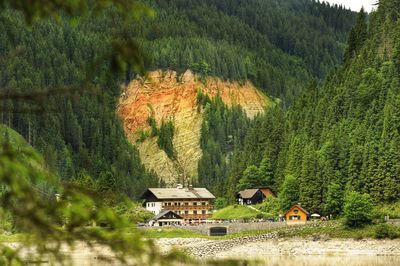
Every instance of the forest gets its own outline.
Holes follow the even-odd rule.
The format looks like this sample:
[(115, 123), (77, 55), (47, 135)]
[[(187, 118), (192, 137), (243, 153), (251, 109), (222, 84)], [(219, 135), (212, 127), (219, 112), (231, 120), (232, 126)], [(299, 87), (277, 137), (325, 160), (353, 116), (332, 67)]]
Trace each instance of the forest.
[[(182, 72), (189, 68), (201, 76), (214, 76), (229, 80), (251, 81), (266, 93), (280, 99), (263, 113), (250, 120), (240, 106), (227, 106), (219, 96), (210, 98), (199, 90), (197, 96), (198, 112), (205, 114), (201, 127), (200, 147), (203, 153), (198, 165), (197, 185), (206, 187), (218, 197), (215, 202), (217, 208), (234, 203), (237, 191), (245, 188), (267, 186), (279, 194), (277, 201), (267, 202), (262, 208), (266, 212), (287, 210), (295, 202), (312, 212), (335, 216), (351, 216), (358, 207), (358, 214), (365, 214), (364, 210), (400, 202), (400, 0), (379, 0), (379, 10), (368, 15), (362, 10), (358, 13), (318, 1), (300, 0), (207, 0), (143, 1), (73, 1), (78, 4), (48, 2), (45, 8), (38, 8), (38, 0), (31, 10), (18, 1), (0, 0), (0, 232), (23, 232), (35, 236), (38, 254), (51, 254), (58, 260), (60, 243), (72, 246), (77, 239), (90, 245), (94, 240), (111, 248), (123, 264), (127, 257), (161, 265), (172, 260), (185, 261), (184, 254), (163, 255), (152, 250), (153, 246), (131, 225), (150, 217), (142, 217), (139, 204), (134, 202), (146, 187), (163, 185), (157, 176), (142, 165), (136, 146), (128, 141), (116, 112), (121, 88), (138, 75), (144, 75), (144, 70), (171, 69)], [(164, 121), (158, 126), (150, 116), (148, 122), (159, 147), (172, 159), (175, 155), (173, 144), (174, 121)], [(0, 263), (21, 263), (18, 252), (0, 243)], [(127, 20), (121, 11), (133, 4), (135, 21)], [(359, 219), (345, 221), (350, 228), (360, 226)], [(363, 222), (371, 222), (373, 217), (367, 214)], [(48, 247), (46, 243), (55, 243), (56, 247)]]
[(154, 20), (149, 21), (139, 28), (139, 42), (151, 55), (148, 69), (171, 69), (181, 72), (191, 69), (200, 74), (220, 77), (232, 80), (250, 80), (258, 87), (271, 96), (278, 97), (289, 105), (299, 91), (312, 80), (322, 81), (333, 67), (340, 63), (348, 34), (355, 21), (356, 13), (336, 5), (332, 6), (324, 2), (303, 0), (264, 1), (260, 0), (240, 1), (242, 0), (200, 1), (192, 0), (164, 1), (150, 0), (149, 5), (153, 7), (157, 14)]
[[(109, 46), (116, 46), (114, 38), (132, 38), (136, 41), (129, 44), (137, 49), (136, 58), (148, 69), (167, 68), (182, 71), (190, 68), (202, 75), (212, 75), (227, 79), (242, 80), (250, 79), (267, 93), (280, 97), (286, 105), (313, 79), (320, 81), (326, 76), (329, 70), (341, 61), (346, 36), (355, 20), (355, 13), (340, 7), (312, 1), (241, 1), (225, 0), (221, 1), (144, 1), (153, 8), (149, 15), (138, 21), (126, 21), (117, 8), (110, 6), (100, 12), (88, 10), (84, 15), (72, 17), (67, 13), (57, 19), (51, 18), (30, 22), (18, 11), (6, 7), (0, 14), (0, 54), (2, 54), (0, 68), (0, 89), (4, 96), (0, 98), (0, 122), (18, 132), (43, 155), (48, 168), (59, 175), (61, 180), (66, 181), (88, 176), (103, 189), (120, 192), (135, 198), (148, 186), (157, 186), (160, 182), (155, 174), (145, 169), (140, 160), (137, 149), (127, 140), (115, 112), (122, 85), (134, 78), (140, 71), (130, 64), (122, 73), (113, 74), (108, 71), (109, 67), (115, 67), (119, 59), (104, 61), (99, 60)], [(171, 157), (173, 152), (168, 139), (160, 138), (159, 145), (167, 150)], [(211, 143), (206, 145), (213, 149)]]
[(369, 15), (361, 11), (358, 15), (355, 25), (350, 33), (342, 65), (330, 73), (322, 86), (314, 82), (297, 97), (287, 111), (278, 106), (270, 109), (249, 123), (242, 143), (235, 148), (230, 158), (226, 182), (231, 192), (238, 190), (242, 183), (250, 182), (253, 186), (267, 185), (282, 193), (281, 198), (290, 200), (291, 204), (301, 202), (304, 207), (313, 212), (337, 215), (342, 213), (344, 200), (347, 194), (353, 191), (369, 194), (375, 204), (399, 202), (400, 197), (399, 130), (400, 92), (400, 46), (399, 1), (388, 0), (380, 2), (379, 10)]

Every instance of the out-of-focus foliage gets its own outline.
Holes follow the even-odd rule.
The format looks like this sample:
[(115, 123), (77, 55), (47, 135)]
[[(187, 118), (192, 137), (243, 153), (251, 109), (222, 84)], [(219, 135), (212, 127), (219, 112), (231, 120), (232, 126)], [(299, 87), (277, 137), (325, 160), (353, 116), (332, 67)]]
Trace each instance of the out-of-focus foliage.
[[(76, 240), (82, 241), (90, 245), (102, 245), (109, 246), (116, 255), (116, 259), (123, 263), (131, 262), (149, 264), (156, 263), (168, 265), (171, 261), (158, 254), (152, 243), (141, 238), (140, 234), (128, 220), (118, 215), (111, 209), (104, 205), (102, 201), (82, 188), (72, 184), (61, 184), (46, 170), (41, 157), (18, 135), (13, 131), (2, 127), (0, 149), (0, 181), (2, 185), (1, 198), (1, 220), (6, 213), (13, 217), (15, 231), (29, 233), (29, 238), (21, 248), (13, 251), (6, 246), (2, 246), (0, 260), (4, 263), (23, 263), (24, 259), (45, 258), (63, 261), (62, 255), (59, 251), (62, 244), (73, 246)], [(28, 244), (34, 247), (32, 254), (20, 256), (19, 252), (23, 250)], [(103, 224), (104, 228), (92, 227), (93, 223)], [(59, 193), (59, 198), (54, 192)]]
[[(125, 27), (135, 26), (138, 22), (132, 13), (132, 17), (120, 14), (123, 9), (111, 4), (102, 11), (90, 10), (68, 14), (62, 11), (57, 23), (52, 16), (33, 21), (29, 27), (25, 22), (24, 14), (10, 8), (3, 9), (0, 14), (0, 122), (16, 130), (32, 145), (43, 154), (47, 166), (65, 181), (89, 175), (96, 181), (101, 181), (102, 190), (111, 189), (134, 197), (139, 195), (147, 186), (157, 186), (158, 180), (154, 174), (146, 171), (140, 161), (138, 151), (126, 138), (120, 121), (115, 113), (122, 84), (125, 80), (128, 72), (142, 73), (144, 57), (135, 44), (132, 35), (126, 36)], [(138, 12), (143, 15), (147, 13), (138, 8)], [(120, 3), (128, 1), (116, 1)]]
[[(73, 93), (80, 89), (84, 90), (84, 84), (93, 87), (93, 69), (99, 66), (103, 69), (108, 66), (108, 70), (103, 70), (104, 77), (111, 73), (118, 74), (130, 67), (139, 72), (143, 70), (143, 59), (134, 40), (129, 38), (121, 31), (109, 36), (108, 43), (89, 58), (75, 72), (76, 76), (65, 73), (73, 69), (67, 66), (77, 55), (70, 51), (73, 46), (64, 46), (60, 42), (61, 25), (67, 26), (66, 22), (74, 22), (91, 13), (105, 14), (106, 10), (112, 9), (116, 17), (121, 16), (127, 23), (152, 12), (137, 1), (53, 1), (1, 1), (0, 26), (2, 30), (1, 48), (2, 74), (0, 99), (2, 108), (1, 119), (9, 125), (16, 125), (20, 123), (21, 130), (25, 120), (28, 132), (26, 139), (31, 143), (43, 143), (38, 145), (45, 154), (46, 164), (36, 151), (15, 132), (7, 127), (1, 126), (0, 145), (0, 219), (10, 221), (2, 230), (25, 233), (29, 236), (17, 249), (2, 244), (0, 251), (0, 264), (25, 264), (27, 258), (31, 261), (55, 260), (61, 263), (69, 262), (60, 251), (61, 245), (67, 245), (72, 249), (76, 241), (84, 242), (90, 247), (97, 245), (104, 245), (112, 250), (116, 260), (123, 264), (168, 265), (177, 260), (186, 262), (188, 258), (173, 252), (165, 256), (159, 254), (151, 241), (143, 239), (133, 222), (118, 214), (112, 209), (98, 196), (98, 192), (107, 192), (115, 188), (114, 176), (106, 171), (99, 171), (98, 179), (94, 180), (84, 171), (74, 176), (74, 169), (77, 162), (87, 161), (88, 155), (83, 146), (82, 137), (84, 133), (79, 127), (78, 120), (73, 111), (70, 99), (62, 101), (65, 106), (60, 106), (62, 97), (57, 97), (60, 92), (80, 98), (84, 93)], [(55, 140), (54, 145), (43, 145), (47, 140), (44, 134), (37, 139), (38, 128), (43, 126), (49, 138)], [(57, 103), (62, 113), (43, 113), (45, 105), (56, 106), (51, 103)], [(62, 126), (68, 145), (62, 142), (57, 135), (57, 124)], [(104, 93), (95, 100), (102, 99), (106, 109), (114, 106)], [(61, 181), (51, 171), (58, 170), (69, 178), (71, 182)], [(128, 158), (130, 153), (135, 154), (133, 147), (119, 150)], [(74, 148), (81, 155), (73, 163), (70, 153)], [(63, 32), (74, 40), (74, 26)], [(54, 156), (56, 150), (61, 151), (59, 160), (51, 161), (49, 155)], [(67, 79), (61, 80), (52, 70), (59, 69)], [(56, 53), (57, 48), (69, 52), (70, 60), (66, 59), (66, 54)], [(40, 106), (40, 117), (33, 117), (36, 109), (31, 106)], [(48, 121), (39, 127), (41, 119), (47, 116)], [(21, 16), (25, 17), (31, 28), (28, 28)], [(31, 114), (18, 117), (17, 112)], [(139, 164), (139, 172), (144, 173), (143, 167)], [(89, 119), (81, 112), (81, 119)], [(45, 57), (49, 59), (50, 65), (46, 65)], [(131, 162), (127, 169), (134, 169)], [(54, 43), (48, 42), (52, 35)], [(59, 24), (54, 24), (53, 19), (57, 19)], [(111, 79), (105, 78), (103, 85)], [(85, 43), (82, 33), (81, 44)], [(91, 102), (86, 92), (86, 100)], [(104, 129), (108, 127), (104, 124), (100, 127)], [(128, 146), (127, 142), (121, 146)], [(107, 150), (102, 154), (109, 154)], [(60, 69), (61, 65), (67, 68)], [(125, 162), (133, 159), (129, 158)]]

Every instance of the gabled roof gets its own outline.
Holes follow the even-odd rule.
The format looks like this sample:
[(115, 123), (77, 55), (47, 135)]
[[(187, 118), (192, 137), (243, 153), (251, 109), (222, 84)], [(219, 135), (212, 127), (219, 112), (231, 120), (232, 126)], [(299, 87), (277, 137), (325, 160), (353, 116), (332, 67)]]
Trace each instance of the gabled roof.
[(205, 188), (190, 188), (192, 189), (186, 188), (150, 188), (143, 194), (142, 198), (146, 198), (146, 194), (150, 193), (154, 195), (157, 199), (209, 199), (213, 199), (216, 197)]
[(176, 215), (176, 219), (183, 219), (183, 217), (170, 210), (167, 210), (163, 211), (158, 214), (151, 219), (152, 220), (156, 221), (161, 219), (166, 215), (169, 213), (172, 213), (175, 217)]
[(246, 189), (244, 190), (243, 190), (239, 192), (239, 196), (244, 199), (249, 199), (253, 197), (257, 192), (258, 191), (260, 190), (258, 189)]
[(309, 215), (309, 212), (303, 208), (298, 204), (296, 204), (292, 206), (285, 214), (285, 215), (293, 209), (296, 208), (300, 209), (302, 211), (308, 215)]
[(266, 197), (270, 195), (268, 195), (264, 192), (267, 191), (269, 191), (270, 192), (272, 196), (276, 197), (276, 195), (274, 191), (269, 187), (260, 187), (259, 189)]

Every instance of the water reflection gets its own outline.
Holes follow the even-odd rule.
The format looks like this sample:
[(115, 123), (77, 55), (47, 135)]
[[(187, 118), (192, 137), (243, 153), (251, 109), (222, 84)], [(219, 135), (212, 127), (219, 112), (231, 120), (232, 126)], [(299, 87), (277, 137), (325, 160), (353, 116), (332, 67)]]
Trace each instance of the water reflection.
[(285, 256), (262, 258), (262, 264), (270, 266), (336, 266), (392, 266), (400, 265), (400, 256), (317, 256), (312, 255), (308, 256)]
[[(273, 266), (393, 266), (400, 265), (400, 256), (320, 256), (310, 255), (308, 256), (268, 256), (268, 258), (263, 258), (259, 259), (260, 265)], [(117, 263), (113, 264), (113, 263), (102, 261), (94, 257), (88, 256), (73, 256), (73, 264), (81, 266), (108, 265), (120, 265)]]

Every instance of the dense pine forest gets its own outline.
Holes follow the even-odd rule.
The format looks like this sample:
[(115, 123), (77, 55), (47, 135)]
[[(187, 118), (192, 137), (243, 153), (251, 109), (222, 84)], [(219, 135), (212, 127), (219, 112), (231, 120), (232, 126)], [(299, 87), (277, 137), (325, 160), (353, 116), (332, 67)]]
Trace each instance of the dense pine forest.
[(294, 96), (312, 79), (323, 80), (332, 68), (341, 62), (347, 36), (355, 20), (355, 13), (338, 6), (331, 6), (324, 2), (304, 0), (294, 0), (272, 1), (257, 0), (243, 1), (239, 0), (203, 1), (192, 0), (164, 1), (151, 0), (147, 2), (153, 7), (157, 14), (156, 18), (139, 28), (139, 39), (146, 38), (140, 42), (152, 56), (148, 68), (153, 69), (172, 69), (180, 72), (191, 69), (200, 74), (216, 76), (233, 80), (250, 80), (267, 94), (278, 97), (286, 103), (290, 103)]
[[(122, 75), (109, 75), (108, 66), (116, 62), (107, 62), (101, 65), (92, 65), (111, 42), (112, 38), (122, 32), (136, 39), (143, 52), (142, 58), (148, 69), (169, 68), (181, 71), (190, 68), (202, 75), (215, 75), (226, 79), (243, 80), (250, 79), (268, 93), (281, 97), (287, 104), (311, 79), (322, 80), (331, 68), (341, 61), (346, 36), (355, 20), (354, 13), (339, 7), (312, 1), (225, 1), (146, 1), (154, 9), (156, 16), (134, 24), (127, 24), (112, 7), (99, 14), (88, 14), (70, 19), (67, 14), (57, 21), (46, 19), (28, 24), (21, 13), (10, 9), (3, 10), (0, 15), (0, 87), (2, 94), (0, 101), (0, 122), (14, 129), (42, 153), (50, 170), (59, 174), (62, 181), (89, 177), (96, 181), (101, 190), (119, 191), (134, 197), (139, 195), (145, 187), (158, 185), (157, 177), (145, 169), (140, 161), (137, 149), (128, 142), (115, 112), (122, 84), (134, 78), (136, 73), (133, 69)], [(203, 140), (203, 147), (214, 149), (211, 140)], [(222, 147), (225, 154), (233, 149)], [(224, 178), (228, 175), (228, 171), (222, 170)]]
[[(369, 194), (375, 203), (392, 203), (400, 200), (400, 145), (399, 131), (400, 103), (400, 26), (399, 22), (400, 2), (396, 0), (381, 0), (378, 11), (372, 13), (367, 22), (367, 16), (363, 11), (358, 15), (357, 22), (350, 34), (343, 65), (329, 75), (323, 87), (313, 83), (296, 98), (287, 112), (278, 107), (267, 110), (266, 114), (258, 117), (249, 124), (242, 146), (236, 148), (232, 156), (228, 183), (231, 191), (236, 191), (240, 184), (253, 175), (258, 176), (255, 180), (265, 179), (266, 184), (281, 192), (281, 199), (290, 198), (291, 204), (300, 202), (309, 210), (322, 213), (340, 214), (343, 209), (343, 200), (348, 192), (353, 191)], [(273, 179), (270, 171), (264, 171), (266, 162), (271, 165)]]

